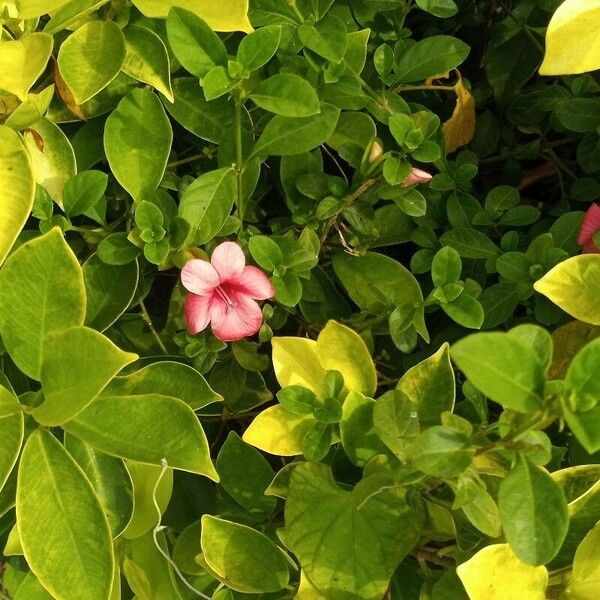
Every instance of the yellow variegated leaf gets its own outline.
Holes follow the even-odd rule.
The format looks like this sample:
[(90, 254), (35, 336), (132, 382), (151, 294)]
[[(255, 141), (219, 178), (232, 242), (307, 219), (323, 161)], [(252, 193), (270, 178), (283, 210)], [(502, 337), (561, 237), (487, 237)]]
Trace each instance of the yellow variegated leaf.
[(558, 7), (551, 20), (546, 33), (546, 53), (540, 69), (540, 75), (554, 75), (577, 74), (595, 70), (600, 68), (600, 38), (597, 33), (600, 28), (600, 0), (567, 0)]
[(497, 544), (485, 547), (475, 554), (472, 558), (458, 566), (457, 573), (463, 584), (471, 600), (514, 600), (518, 598), (525, 600), (546, 600), (545, 590), (548, 582), (548, 570), (543, 566), (534, 567), (521, 562), (515, 555), (508, 544)]
[(268, 408), (259, 414), (245, 431), (243, 437), (244, 441), (266, 452), (281, 456), (293, 456), (303, 454), (303, 440), (306, 433), (315, 420), (311, 415), (297, 415), (290, 412), (280, 405), (276, 405)]
[(25, 35), (16, 41), (0, 41), (0, 89), (15, 95), (23, 101), (27, 98), (28, 91), (45, 69), (51, 54), (53, 45), (53, 37), (46, 33), (38, 32)]
[(275, 337), (272, 341), (273, 352), (272, 357), (275, 374), (280, 385), (284, 387), (292, 385), (298, 385), (308, 388), (318, 396), (322, 395), (323, 382), (326, 374), (319, 361), (317, 354), (317, 341), (296, 337)]
[(151, 17), (166, 18), (171, 7), (179, 7), (194, 13), (203, 19), (216, 31), (228, 32), (233, 31), (251, 32), (253, 29), (248, 18), (248, 0), (132, 0), (134, 5), (146, 16)]
[(577, 319), (595, 325), (600, 325), (600, 254), (584, 254), (572, 257), (558, 264), (533, 285), (535, 290), (544, 295), (566, 312)]
[(473, 137), (475, 132), (476, 117), (475, 110), (475, 99), (464, 85), (460, 77), (454, 87), (457, 98), (455, 107), (452, 115), (443, 125), (446, 149), (449, 153), (469, 143)]

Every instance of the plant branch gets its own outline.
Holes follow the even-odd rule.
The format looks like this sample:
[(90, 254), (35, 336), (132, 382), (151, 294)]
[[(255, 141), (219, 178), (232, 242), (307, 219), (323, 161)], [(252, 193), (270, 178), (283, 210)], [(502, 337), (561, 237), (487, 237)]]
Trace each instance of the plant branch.
[(140, 313), (144, 321), (148, 327), (155, 339), (162, 352), (166, 355), (170, 354), (169, 353), (163, 341), (153, 325), (151, 318), (147, 310), (143, 300), (140, 299), (139, 303), (140, 309)]

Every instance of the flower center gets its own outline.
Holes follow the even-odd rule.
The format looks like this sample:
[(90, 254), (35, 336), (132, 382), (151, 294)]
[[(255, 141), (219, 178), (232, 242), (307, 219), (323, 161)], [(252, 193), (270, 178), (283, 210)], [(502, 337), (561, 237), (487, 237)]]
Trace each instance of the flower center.
[(223, 301), (227, 304), (228, 310), (235, 307), (235, 304), (232, 299), (227, 293), (223, 287), (219, 285), (215, 289), (216, 292)]

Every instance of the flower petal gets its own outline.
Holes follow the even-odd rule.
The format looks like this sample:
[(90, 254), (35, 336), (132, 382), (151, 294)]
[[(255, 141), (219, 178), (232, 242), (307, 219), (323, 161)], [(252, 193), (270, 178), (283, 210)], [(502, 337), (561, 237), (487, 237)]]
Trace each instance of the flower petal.
[(582, 249), (582, 253), (586, 254), (587, 253), (600, 253), (600, 248), (598, 248), (594, 242), (592, 238), (590, 240), (584, 243)]
[(184, 266), (181, 273), (181, 280), (184, 287), (189, 291), (198, 295), (204, 295), (210, 293), (213, 289), (219, 285), (219, 275), (213, 266), (207, 261), (199, 259), (194, 259), (187, 262)]
[(578, 244), (583, 245), (592, 240), (594, 233), (600, 229), (600, 206), (594, 202), (589, 208), (585, 214), (578, 238)]
[(245, 256), (240, 246), (233, 242), (223, 242), (214, 249), (211, 259), (212, 266), (216, 269), (222, 283), (238, 276), (242, 273), (245, 265)]
[(274, 287), (266, 275), (259, 269), (253, 266), (246, 266), (239, 276), (229, 281), (229, 285), (235, 287), (235, 289), (251, 298), (258, 300), (263, 300), (271, 298), (275, 295)]
[(401, 187), (406, 187), (412, 185), (429, 183), (433, 176), (429, 173), (423, 170), (413, 167), (408, 177), (401, 183)]
[(212, 294), (201, 296), (193, 294), (188, 294), (185, 300), (184, 307), (184, 312), (188, 330), (192, 334), (196, 334), (205, 329), (208, 325), (210, 321), (211, 307), (213, 303)]
[(210, 309), (211, 324), (214, 335), (219, 339), (223, 341), (236, 341), (254, 334), (260, 329), (263, 320), (263, 316), (260, 308), (254, 300), (247, 296), (241, 293), (235, 293), (231, 296), (234, 303), (233, 307), (220, 298), (216, 298)]

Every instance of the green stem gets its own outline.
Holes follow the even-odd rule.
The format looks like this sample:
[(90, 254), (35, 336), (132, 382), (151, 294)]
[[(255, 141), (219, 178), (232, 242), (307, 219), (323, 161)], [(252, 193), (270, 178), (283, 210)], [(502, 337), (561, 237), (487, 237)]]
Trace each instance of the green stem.
[(240, 220), (243, 224), (245, 213), (245, 206), (243, 206), (242, 191), (243, 161), (242, 130), (242, 111), (243, 101), (238, 98), (235, 105), (235, 131), (236, 153), (236, 165), (235, 165), (237, 184), (237, 207)]
[(207, 156), (203, 153), (200, 154), (196, 154), (189, 157), (168, 163), (167, 166), (169, 168), (175, 167), (197, 161)]
[(443, 85), (400, 85), (392, 90), (396, 93), (400, 92), (422, 90), (429, 91), (436, 90), (455, 91), (455, 86)]
[(155, 339), (162, 352), (166, 355), (170, 354), (169, 353), (163, 341), (158, 333), (154, 327), (150, 316), (145, 306), (144, 301), (140, 299), (139, 303), (140, 309), (140, 313), (144, 321), (148, 327)]

